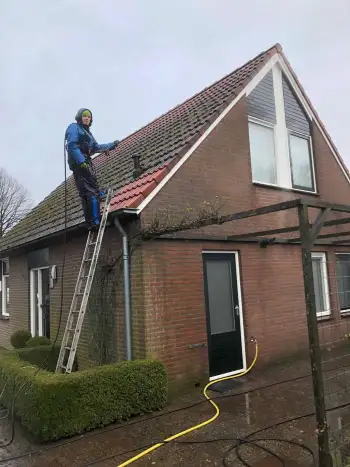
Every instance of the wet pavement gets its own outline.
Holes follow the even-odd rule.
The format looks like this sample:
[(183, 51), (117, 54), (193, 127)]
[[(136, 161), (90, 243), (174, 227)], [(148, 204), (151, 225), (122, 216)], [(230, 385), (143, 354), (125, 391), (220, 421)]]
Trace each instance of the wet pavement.
[[(314, 410), (311, 377), (300, 377), (309, 374), (310, 368), (306, 359), (295, 362), (272, 367), (263, 371), (255, 370), (238, 380), (232, 389), (224, 394), (208, 391), (220, 408), (220, 417), (211, 424), (162, 447), (132, 464), (136, 466), (220, 466), (224, 465), (239, 467), (246, 465), (265, 467), (280, 466), (284, 463), (254, 445), (241, 442), (239, 449), (232, 449), (226, 456), (226, 464), (222, 464), (225, 453), (240, 440), (257, 431), (249, 440), (265, 439), (256, 442), (285, 460), (285, 466), (313, 466), (311, 454), (301, 447), (287, 442), (304, 444), (317, 454), (316, 423), (313, 415), (293, 420), (306, 414), (312, 414)], [(150, 445), (212, 417), (216, 411), (207, 401), (193, 407), (162, 416), (163, 412), (168, 412), (202, 401), (201, 389), (194, 391), (154, 414), (136, 418), (122, 425), (111, 426), (79, 437), (48, 445), (35, 445), (17, 424), (14, 444), (0, 451), (0, 466), (17, 467), (43, 467), (82, 466), (115, 467), (143, 450), (138, 448)], [(328, 409), (350, 403), (350, 356), (345, 356), (338, 361), (333, 358), (326, 363), (324, 377)], [(346, 450), (350, 432), (350, 405), (327, 412), (332, 446), (342, 446), (341, 451), (334, 451), (334, 467), (345, 467)], [(9, 435), (9, 425), (4, 419), (1, 423), (1, 439)], [(28, 457), (29, 452), (43, 450)], [(246, 464), (240, 461), (238, 455), (245, 460)], [(11, 457), (18, 457), (11, 460), (4, 460)], [(336, 366), (341, 367), (331, 371)]]

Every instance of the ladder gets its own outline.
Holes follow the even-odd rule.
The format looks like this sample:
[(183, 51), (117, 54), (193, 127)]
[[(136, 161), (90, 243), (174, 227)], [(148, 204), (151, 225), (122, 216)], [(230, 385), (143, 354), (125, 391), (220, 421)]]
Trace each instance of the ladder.
[(56, 367), (56, 373), (71, 373), (77, 349), (79, 339), (88, 302), (90, 292), (98, 260), (107, 220), (110, 204), (113, 194), (111, 189), (108, 190), (104, 204), (104, 208), (99, 228), (97, 234), (92, 231), (89, 232), (79, 272), (64, 334)]

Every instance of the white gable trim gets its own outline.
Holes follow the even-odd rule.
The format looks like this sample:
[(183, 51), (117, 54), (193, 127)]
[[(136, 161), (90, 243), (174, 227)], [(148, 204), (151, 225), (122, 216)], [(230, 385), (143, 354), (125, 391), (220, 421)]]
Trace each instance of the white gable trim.
[(350, 179), (332, 146), (329, 140), (322, 129), (322, 126), (305, 99), (302, 92), (291, 74), (287, 65), (280, 54), (276, 53), (263, 67), (257, 74), (228, 106), (223, 111), (218, 117), (180, 160), (175, 165), (169, 172), (160, 182), (157, 186), (142, 202), (139, 206), (136, 211), (138, 215), (140, 214), (166, 184), (188, 159), (193, 153), (216, 127), (221, 121), (232, 109), (241, 98), (245, 95), (249, 95), (258, 84), (273, 67), (275, 63), (279, 63), (284, 73), (297, 96), (302, 106), (310, 119), (314, 120), (317, 126), (325, 140), (343, 173), (350, 185)]

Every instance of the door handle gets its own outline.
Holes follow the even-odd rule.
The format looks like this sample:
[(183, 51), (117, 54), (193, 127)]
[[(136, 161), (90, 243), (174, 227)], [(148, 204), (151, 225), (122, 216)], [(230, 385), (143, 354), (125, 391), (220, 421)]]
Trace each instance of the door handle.
[(239, 307), (237, 304), (235, 307), (236, 314), (239, 316)]

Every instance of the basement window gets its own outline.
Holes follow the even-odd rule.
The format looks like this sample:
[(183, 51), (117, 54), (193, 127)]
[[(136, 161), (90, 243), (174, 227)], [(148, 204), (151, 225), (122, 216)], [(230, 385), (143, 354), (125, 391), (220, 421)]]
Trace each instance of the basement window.
[(9, 263), (8, 259), (3, 259), (5, 260), (0, 260), (1, 272), (1, 315), (4, 317), (9, 317)]
[(344, 253), (345, 254), (338, 253), (336, 256), (336, 273), (338, 288), (338, 296), (340, 308), (340, 313), (350, 312), (350, 254)]
[(330, 315), (330, 307), (329, 294), (328, 279), (326, 259), (326, 253), (312, 253), (312, 265), (313, 271), (314, 289), (316, 305), (316, 311), (317, 317), (327, 316)]

